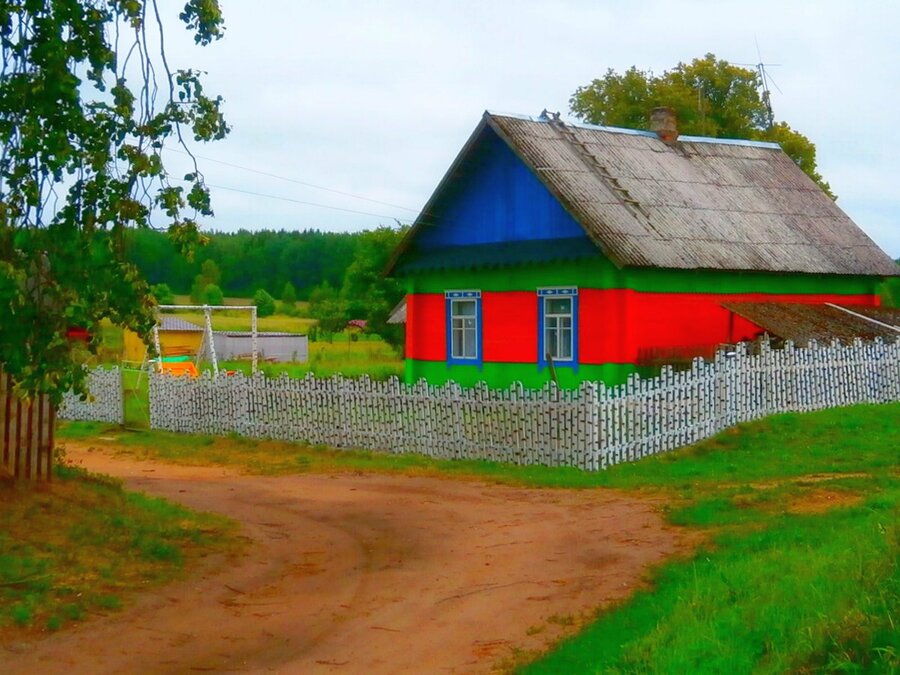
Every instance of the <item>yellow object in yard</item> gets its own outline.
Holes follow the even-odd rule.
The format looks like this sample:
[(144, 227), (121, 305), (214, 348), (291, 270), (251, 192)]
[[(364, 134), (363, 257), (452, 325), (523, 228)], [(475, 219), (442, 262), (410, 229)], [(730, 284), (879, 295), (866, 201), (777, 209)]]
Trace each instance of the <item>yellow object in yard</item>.
[[(160, 321), (159, 334), (160, 348), (163, 357), (184, 355), (194, 357), (200, 349), (204, 332), (202, 327), (173, 316), (163, 316)], [(123, 360), (140, 363), (144, 361), (147, 355), (147, 347), (135, 332), (125, 329), (123, 339)]]

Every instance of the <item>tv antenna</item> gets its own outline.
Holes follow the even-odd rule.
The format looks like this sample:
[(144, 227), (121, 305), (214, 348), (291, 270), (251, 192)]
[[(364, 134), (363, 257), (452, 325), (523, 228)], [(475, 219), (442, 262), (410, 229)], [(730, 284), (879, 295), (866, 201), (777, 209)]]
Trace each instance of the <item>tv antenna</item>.
[(770, 82), (778, 92), (782, 93), (774, 79), (766, 69), (773, 67), (777, 67), (781, 65), (776, 63), (764, 63), (760, 52), (758, 40), (755, 38), (758, 59), (758, 63), (735, 63), (735, 65), (754, 68), (757, 72), (759, 77), (759, 81), (762, 88), (761, 98), (766, 110), (766, 115), (767, 129), (771, 129), (774, 124), (774, 115), (771, 100), (771, 95), (769, 86)]

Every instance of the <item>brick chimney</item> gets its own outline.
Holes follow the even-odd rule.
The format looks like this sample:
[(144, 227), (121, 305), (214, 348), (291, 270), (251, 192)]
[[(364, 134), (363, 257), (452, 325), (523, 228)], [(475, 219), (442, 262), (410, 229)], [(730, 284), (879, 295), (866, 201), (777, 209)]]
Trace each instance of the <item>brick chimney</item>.
[(669, 145), (674, 145), (678, 138), (678, 133), (675, 109), (668, 107), (657, 107), (650, 110), (650, 130), (654, 131), (662, 141)]

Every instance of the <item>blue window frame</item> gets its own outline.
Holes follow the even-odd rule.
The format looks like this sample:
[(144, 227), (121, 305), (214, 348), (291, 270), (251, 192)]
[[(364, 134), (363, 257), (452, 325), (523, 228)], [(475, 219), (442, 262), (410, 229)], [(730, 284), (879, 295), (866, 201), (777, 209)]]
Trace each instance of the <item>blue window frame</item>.
[(539, 369), (546, 367), (551, 359), (555, 367), (571, 367), (577, 371), (578, 363), (578, 289), (573, 287), (537, 289), (538, 307), (538, 361)]
[(477, 290), (445, 291), (447, 362), (449, 364), (482, 366), (482, 311), (481, 292)]

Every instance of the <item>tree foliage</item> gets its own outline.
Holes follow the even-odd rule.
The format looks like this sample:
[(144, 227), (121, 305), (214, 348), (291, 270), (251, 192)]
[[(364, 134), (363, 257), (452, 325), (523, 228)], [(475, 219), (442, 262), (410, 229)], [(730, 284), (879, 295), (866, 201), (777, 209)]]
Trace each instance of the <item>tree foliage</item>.
[(263, 289), (259, 289), (253, 296), (253, 305), (255, 305), (257, 309), (257, 315), (260, 317), (265, 317), (273, 315), (275, 312), (276, 306), (275, 299), (268, 292)]
[(295, 286), (289, 281), (285, 283), (285, 284), (282, 290), (281, 297), (281, 301), (286, 304), (293, 306), (297, 299), (297, 294)]
[(221, 280), (221, 273), (214, 260), (208, 259), (202, 263), (199, 274), (195, 277), (194, 282), (191, 287), (190, 294), (191, 299), (194, 303), (217, 304), (222, 303), (211, 303), (205, 298), (206, 294), (206, 289), (210, 286), (215, 286), (219, 289), (219, 284)]
[[(0, 3), (0, 311), (0, 360), (24, 392), (46, 392), (57, 402), (66, 389), (83, 390), (83, 371), (72, 361), (72, 345), (64, 336), (72, 325), (91, 331), (90, 350), (97, 350), (100, 319), (107, 318), (147, 335), (153, 324), (153, 299), (148, 286), (125, 256), (125, 231), (151, 225), (151, 216), (163, 218), (175, 246), (182, 249), (200, 241), (197, 217), (212, 214), (208, 192), (197, 169), (181, 179), (167, 174), (161, 156), (167, 139), (205, 141), (223, 138), (228, 130), (220, 110), (222, 100), (205, 93), (197, 70), (170, 70), (162, 50), (162, 21), (155, 0), (5, 0)], [(217, 0), (188, 0), (179, 17), (203, 46), (222, 36), (224, 27)]]
[(224, 305), (224, 296), (221, 289), (218, 285), (210, 283), (204, 288), (202, 300), (204, 304), (215, 306), (220, 306)]
[(227, 233), (209, 232), (207, 244), (197, 250), (194, 259), (189, 260), (178, 253), (171, 240), (162, 233), (151, 230), (137, 230), (128, 233), (128, 257), (151, 283), (167, 282), (176, 292), (188, 293), (197, 276), (201, 274), (201, 265), (208, 260), (214, 261), (221, 272), (219, 284), (227, 295), (249, 297), (259, 287), (279, 296), (288, 282), (296, 288), (298, 299), (308, 299), (311, 290), (325, 281), (335, 287), (341, 287), (347, 269), (362, 238), (363, 233), (335, 233), (312, 230), (301, 231), (245, 230)]
[(329, 283), (325, 282), (310, 293), (310, 316), (318, 321), (318, 329), (328, 340), (336, 333), (344, 329), (348, 320), (348, 309), (339, 292), (332, 287)]
[(151, 291), (157, 303), (161, 305), (174, 304), (174, 295), (170, 287), (164, 283), (160, 283), (151, 287)]
[(570, 100), (570, 109), (578, 118), (594, 124), (640, 129), (647, 128), (649, 110), (659, 106), (668, 106), (676, 111), (680, 134), (769, 141), (779, 143), (786, 153), (833, 199), (830, 187), (817, 170), (815, 144), (784, 122), (769, 125), (769, 113), (760, 89), (761, 82), (757, 71), (737, 66), (708, 54), (687, 64), (679, 63), (672, 69), (658, 75), (633, 67), (620, 74), (610, 68), (603, 77), (577, 89)]
[(347, 270), (341, 293), (350, 319), (365, 319), (367, 323), (366, 330), (379, 335), (395, 347), (402, 345), (404, 334), (404, 327), (387, 324), (387, 320), (396, 304), (404, 297), (405, 291), (396, 279), (385, 277), (383, 273), (390, 256), (404, 235), (406, 230), (381, 227), (373, 231), (364, 233), (354, 258)]

